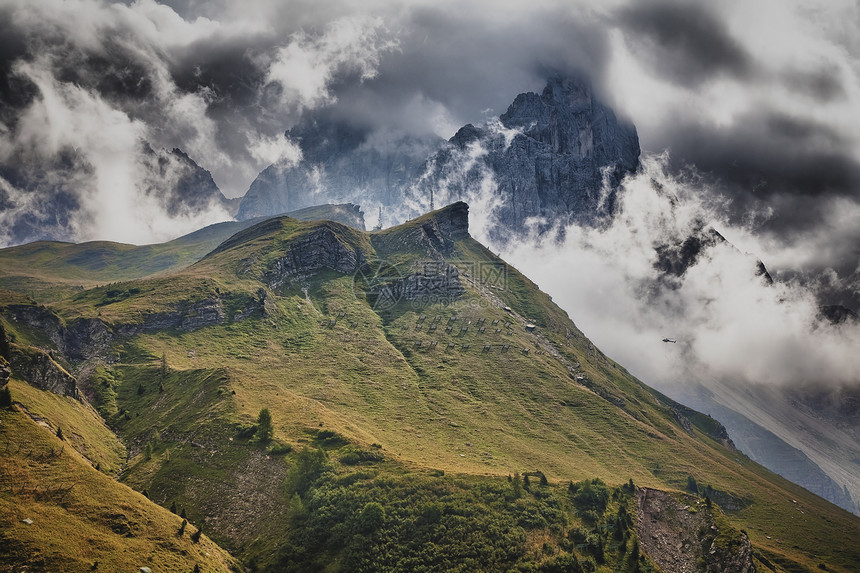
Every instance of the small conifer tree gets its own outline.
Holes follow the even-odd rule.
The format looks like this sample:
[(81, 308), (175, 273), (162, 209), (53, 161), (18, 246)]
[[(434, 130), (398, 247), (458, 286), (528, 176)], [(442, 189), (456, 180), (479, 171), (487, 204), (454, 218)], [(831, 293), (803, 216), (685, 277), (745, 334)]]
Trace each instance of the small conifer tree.
[(695, 479), (692, 475), (688, 475), (686, 489), (691, 493), (698, 494), (699, 491), (697, 483)]
[(258, 437), (261, 442), (268, 442), (272, 437), (274, 432), (272, 418), (271, 414), (268, 408), (263, 408), (260, 412), (257, 421), (257, 433)]
[(161, 359), (160, 366), (160, 381), (162, 382), (166, 379), (168, 372), (168, 368), (166, 360), (166, 356), (163, 352)]
[(63, 432), (61, 427), (58, 426), (56, 433), (56, 435), (59, 439), (63, 440), (64, 438)]
[(0, 408), (9, 408), (12, 404), (12, 398), (11, 393), (8, 386), (4, 386), (4, 387), (0, 389)]

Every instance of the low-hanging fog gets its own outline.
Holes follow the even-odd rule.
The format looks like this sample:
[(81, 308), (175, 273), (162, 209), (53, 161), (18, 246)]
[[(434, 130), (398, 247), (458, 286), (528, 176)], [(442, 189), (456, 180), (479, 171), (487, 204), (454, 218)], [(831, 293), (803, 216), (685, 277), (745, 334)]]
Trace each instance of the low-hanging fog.
[[(659, 384), (686, 383), (711, 377), (743, 383), (784, 385), (803, 384), (851, 384), (860, 381), (860, 327), (855, 323), (831, 324), (821, 318), (814, 285), (777, 278), (773, 285), (757, 274), (757, 256), (765, 261), (800, 256), (817, 245), (790, 244), (782, 245), (759, 241), (752, 230), (726, 222), (726, 205), (705, 201), (702, 178), (667, 174), (668, 156), (645, 156), (641, 172), (625, 180), (619, 196), (617, 215), (598, 227), (566, 227), (561, 241), (536, 236), (502, 247), (502, 255), (532, 279), (569, 313), (580, 328), (603, 350), (646, 381)], [(720, 243), (708, 249), (681, 277), (667, 276), (655, 267), (658, 246), (681, 243), (704, 224), (717, 230), (732, 243)], [(837, 201), (832, 205), (834, 232), (840, 224), (851, 225), (859, 214)], [(663, 342), (664, 338), (676, 339), (676, 343)]]

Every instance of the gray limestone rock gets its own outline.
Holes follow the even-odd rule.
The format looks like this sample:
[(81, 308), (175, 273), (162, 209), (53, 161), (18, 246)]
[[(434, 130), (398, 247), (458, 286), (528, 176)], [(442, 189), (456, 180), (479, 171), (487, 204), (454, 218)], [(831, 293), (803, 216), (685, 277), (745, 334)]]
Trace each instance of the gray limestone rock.
[(354, 274), (363, 263), (365, 258), (364, 253), (341, 240), (335, 227), (336, 223), (324, 222), (304, 235), (290, 242), (286, 252), (273, 263), (266, 273), (265, 280), (270, 288), (276, 288), (289, 281), (301, 280), (325, 269), (329, 269), (345, 274)]
[(80, 400), (80, 394), (78, 390), (76, 380), (46, 352), (33, 347), (24, 347), (13, 344), (11, 348), (11, 367), (15, 376), (38, 388), (57, 394), (74, 398)]
[(539, 217), (546, 221), (543, 229), (559, 223), (575, 222), (592, 224), (602, 216), (613, 212), (616, 191), (623, 177), (637, 169), (640, 151), (637, 133), (633, 125), (619, 120), (611, 109), (597, 99), (586, 80), (553, 76), (540, 95), (533, 93), (520, 94), (500, 118), (500, 124), (489, 123), (481, 127), (466, 125), (434, 156), (425, 164), (425, 170), (414, 190), (420, 200), (428, 201), (432, 194), (434, 202), (480, 196), (489, 184), (496, 198), (494, 239), (503, 242), (511, 232), (520, 233), (526, 231), (528, 218)]

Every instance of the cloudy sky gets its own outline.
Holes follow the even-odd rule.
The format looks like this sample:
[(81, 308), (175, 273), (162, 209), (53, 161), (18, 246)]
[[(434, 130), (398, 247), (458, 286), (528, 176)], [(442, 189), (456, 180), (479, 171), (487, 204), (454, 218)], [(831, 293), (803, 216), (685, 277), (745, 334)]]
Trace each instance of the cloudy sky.
[(30, 213), (50, 222), (57, 239), (109, 239), (141, 243), (167, 239), (226, 216), (222, 209), (180, 215), (168, 213), (161, 200), (142, 190), (141, 139), (156, 149), (179, 147), (208, 171), (227, 197), (241, 196), (259, 171), (274, 161), (296, 161), (299, 151), (281, 135), (303, 115), (320, 110), (380, 134), (417, 133), (450, 137), (460, 125), (502, 113), (518, 92), (540, 89), (548, 72), (585, 71), (605, 100), (636, 124), (645, 153), (668, 153), (666, 169), (695, 179), (702, 203), (721, 206), (730, 240), (763, 258), (773, 271), (798, 274), (840, 293), (855, 289), (860, 255), (860, 131), (860, 7), (852, 0), (598, 1), (469, 2), (423, 1), (210, 1), (0, 0), (0, 223), (4, 227)]

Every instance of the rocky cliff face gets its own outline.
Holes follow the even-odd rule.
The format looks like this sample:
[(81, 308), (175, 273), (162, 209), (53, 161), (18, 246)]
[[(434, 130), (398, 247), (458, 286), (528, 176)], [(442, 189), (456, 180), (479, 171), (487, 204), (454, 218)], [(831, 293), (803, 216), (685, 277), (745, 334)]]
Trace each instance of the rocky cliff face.
[(637, 490), (638, 513), (637, 530), (643, 551), (663, 570), (678, 573), (720, 573), (730, 571), (736, 573), (754, 573), (756, 569), (753, 560), (751, 544), (746, 534), (735, 530), (717, 516), (718, 509), (709, 507), (703, 500), (685, 495), (679, 500), (670, 493), (646, 488)]
[(23, 347), (12, 344), (11, 349), (11, 368), (15, 376), (38, 388), (57, 394), (71, 397), (80, 400), (80, 394), (78, 390), (76, 380), (46, 352), (32, 347)]
[[(47, 335), (55, 346), (70, 360), (84, 360), (95, 358), (110, 361), (110, 346), (118, 338), (128, 338), (144, 332), (152, 332), (172, 329), (189, 332), (208, 326), (223, 323), (227, 318), (223, 297), (217, 296), (201, 300), (180, 302), (171, 310), (145, 313), (137, 323), (107, 324), (99, 318), (81, 318), (65, 322), (45, 307), (34, 305), (10, 305), (4, 308), (4, 313), (9, 319), (39, 330)], [(233, 320), (243, 320), (255, 312), (262, 312), (264, 307), (264, 297), (238, 310)]]
[(444, 148), (428, 161), (421, 179), (414, 190), (420, 200), (437, 202), (479, 196), (490, 188), (495, 198), (496, 240), (503, 241), (510, 231), (523, 232), (529, 218), (543, 217), (549, 225), (568, 222), (593, 223), (600, 215), (611, 213), (614, 207), (616, 190), (622, 178), (637, 168), (640, 151), (635, 126), (618, 120), (612, 110), (597, 99), (587, 80), (556, 77), (551, 78), (541, 94), (521, 93), (496, 123), (478, 127), (469, 124), (460, 129)]
[(396, 228), (390, 232), (372, 236), (371, 242), (385, 251), (396, 250), (404, 250), (411, 251), (417, 248), (424, 250), (431, 260), (439, 259), (453, 251), (455, 241), (469, 237), (469, 223), (468, 219), (469, 207), (465, 202), (457, 202), (422, 217), (420, 225), (412, 225), (405, 228)]
[(347, 244), (339, 238), (334, 223), (324, 222), (301, 237), (291, 241), (285, 254), (276, 260), (266, 273), (266, 282), (270, 288), (277, 288), (288, 281), (301, 280), (326, 269), (346, 274), (353, 274), (363, 263), (366, 257), (362, 251)]

